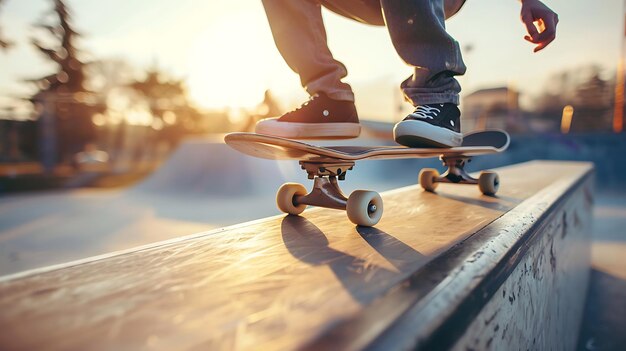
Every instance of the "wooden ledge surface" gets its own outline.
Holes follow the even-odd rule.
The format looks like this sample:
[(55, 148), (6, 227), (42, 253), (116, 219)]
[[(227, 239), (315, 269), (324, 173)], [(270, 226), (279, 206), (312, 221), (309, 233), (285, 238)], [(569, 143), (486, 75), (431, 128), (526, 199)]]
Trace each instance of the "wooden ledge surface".
[(497, 169), (502, 180), (498, 197), (482, 196), (476, 186), (440, 184), (437, 194), (424, 192), (417, 185), (382, 193), (385, 206), (383, 218), (375, 228), (354, 227), (343, 211), (323, 209), (306, 210), (301, 216), (279, 216), (222, 229), (60, 267), (0, 279), (0, 349), (24, 350), (97, 349), (293, 349), (309, 344), (338, 324), (365, 309), (369, 304), (441, 254), (540, 192), (557, 185), (567, 188), (592, 172), (592, 166), (587, 163), (536, 161)]

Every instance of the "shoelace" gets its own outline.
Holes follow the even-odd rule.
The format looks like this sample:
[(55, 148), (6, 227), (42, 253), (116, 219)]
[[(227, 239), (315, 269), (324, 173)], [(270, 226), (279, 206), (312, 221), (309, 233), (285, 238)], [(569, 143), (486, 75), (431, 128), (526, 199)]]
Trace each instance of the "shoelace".
[(314, 94), (309, 97), (309, 100), (305, 101), (301, 106), (296, 108), (294, 111), (294, 112), (301, 109), (306, 106), (310, 103), (316, 98), (320, 96), (318, 94)]
[(431, 107), (424, 105), (419, 105), (414, 112), (409, 115), (412, 117), (426, 119), (432, 119), (437, 116), (437, 114), (441, 112), (441, 110), (433, 107)]

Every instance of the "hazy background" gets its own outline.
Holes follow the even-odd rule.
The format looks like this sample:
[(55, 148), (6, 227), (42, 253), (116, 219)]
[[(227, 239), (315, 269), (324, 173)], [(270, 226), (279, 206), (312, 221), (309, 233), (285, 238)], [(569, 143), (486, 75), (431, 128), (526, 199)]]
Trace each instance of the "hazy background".
[[(261, 2), (256, 0), (164, 1), (146, 0), (124, 1), (67, 0), (66, 5), (72, 10), (74, 27), (83, 36), (77, 41), (82, 61), (121, 60), (128, 66), (129, 76), (141, 77), (147, 68), (155, 66), (168, 75), (183, 81), (192, 104), (202, 109), (229, 109), (234, 117), (240, 116), (239, 109), (252, 109), (262, 100), (264, 89), (270, 89), (284, 109), (299, 105), (306, 97), (295, 74), (290, 71), (275, 48)], [(469, 0), (461, 11), (447, 23), (449, 31), (462, 45), (469, 71), (461, 80), (465, 94), (481, 88), (500, 86), (513, 86), (521, 92), (521, 105), (528, 109), (535, 108), (537, 99), (554, 80), (551, 76), (563, 71), (578, 71), (590, 65), (597, 65), (603, 79), (614, 79), (622, 41), (624, 17), (621, 0), (550, 0), (545, 2), (560, 15), (557, 40), (544, 51), (533, 55), (531, 45), (522, 39), (525, 31), (519, 19), (519, 1), (485, 0)], [(330, 46), (336, 58), (345, 63), (349, 71), (348, 82), (352, 84), (357, 95), (357, 105), (363, 118), (395, 122), (403, 116), (398, 110), (401, 99), (397, 86), (411, 72), (396, 55), (385, 28), (364, 25), (324, 11)], [(22, 80), (48, 74), (55, 67), (28, 42), (34, 33), (33, 24), (40, 23), (52, 6), (51, 0), (8, 0), (0, 10), (0, 21), (4, 35), (16, 43), (14, 47), (0, 56), (0, 106), (20, 105), (20, 116), (24, 116), (31, 107), (17, 99), (33, 92), (33, 87), (24, 84)]]

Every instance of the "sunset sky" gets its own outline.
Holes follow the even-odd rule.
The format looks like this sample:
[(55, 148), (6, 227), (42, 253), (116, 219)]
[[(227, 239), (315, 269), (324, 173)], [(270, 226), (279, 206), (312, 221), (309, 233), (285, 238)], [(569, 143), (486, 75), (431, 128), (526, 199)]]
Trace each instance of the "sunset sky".
[[(205, 108), (251, 109), (262, 100), (264, 89), (271, 89), (284, 107), (298, 105), (307, 98), (295, 74), (291, 72), (275, 48), (260, 0), (132, 0), (68, 0), (77, 30), (84, 35), (78, 45), (87, 54), (85, 60), (122, 58), (141, 70), (155, 63), (173, 76), (185, 79), (193, 102)], [(481, 88), (512, 84), (523, 92), (525, 105), (532, 105), (532, 96), (540, 91), (552, 72), (579, 67), (589, 63), (597, 63), (605, 67), (607, 77), (613, 74), (619, 55), (624, 17), (621, 0), (546, 0), (547, 4), (560, 15), (557, 40), (543, 52), (533, 54), (531, 45), (523, 40), (525, 32), (519, 18), (520, 3), (515, 0), (469, 0), (461, 12), (447, 23), (449, 32), (464, 46), (471, 44), (474, 49), (464, 56), (469, 72), (461, 80), (465, 93)], [(357, 106), (362, 117), (388, 121), (398, 120), (400, 116), (396, 107), (400, 98), (397, 86), (411, 71), (397, 57), (385, 28), (366, 26), (325, 11), (325, 19), (331, 48), (336, 58), (345, 63), (349, 71), (348, 82), (352, 84), (357, 95)], [(4, 35), (18, 44), (12, 51), (0, 54), (0, 106), (11, 102), (10, 97), (26, 95), (30, 90), (21, 80), (50, 73), (54, 69), (28, 43), (32, 24), (38, 22), (51, 7), (51, 1), (37, 0), (8, 0), (0, 10), (0, 21)]]

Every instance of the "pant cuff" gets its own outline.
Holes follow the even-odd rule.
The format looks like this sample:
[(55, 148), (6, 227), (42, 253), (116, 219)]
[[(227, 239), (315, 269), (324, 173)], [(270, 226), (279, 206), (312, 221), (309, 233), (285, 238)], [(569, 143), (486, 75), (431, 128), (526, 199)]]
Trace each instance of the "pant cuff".
[(330, 75), (323, 76), (311, 82), (306, 83), (305, 88), (310, 95), (321, 92), (326, 94), (330, 98), (335, 100), (348, 101), (354, 102), (355, 100), (354, 94), (349, 84), (342, 82), (337, 74), (332, 74)]
[(327, 96), (334, 100), (347, 101), (355, 102), (355, 97), (353, 92), (352, 91), (348, 91), (342, 90), (344, 91), (336, 91), (324, 92)]
[(415, 106), (429, 104), (435, 104), (452, 103), (456, 105), (460, 104), (459, 94), (454, 92), (450, 92), (448, 93), (425, 93), (409, 95), (405, 95), (408, 101), (412, 103), (414, 107)]

